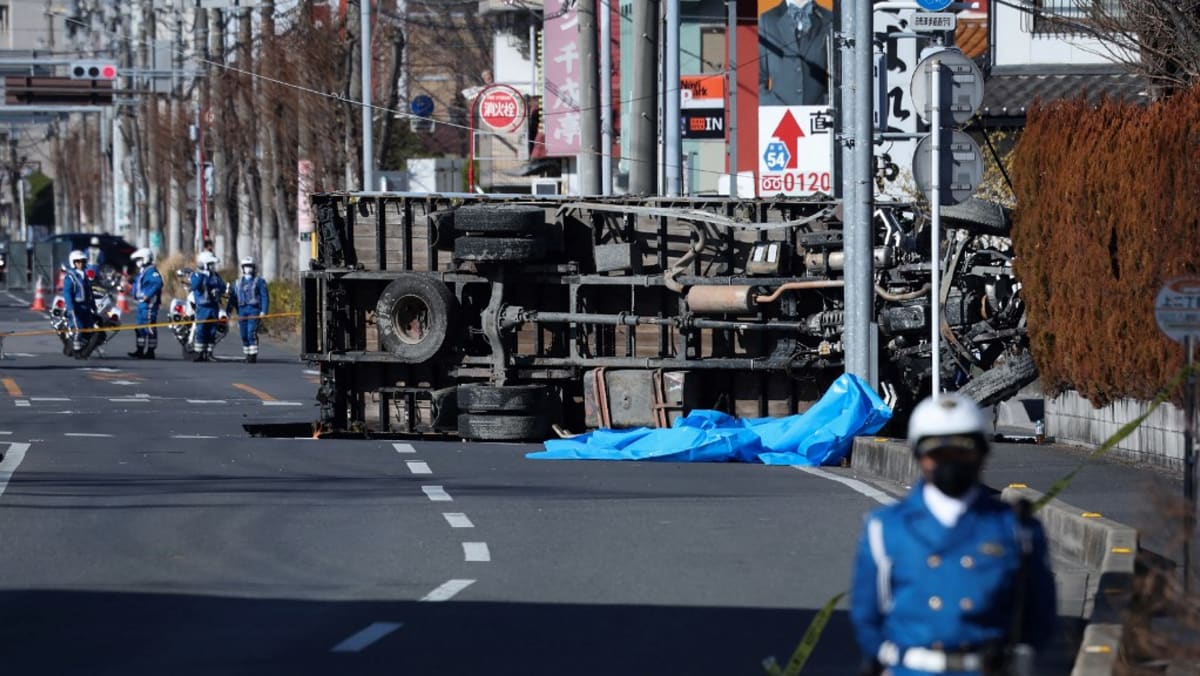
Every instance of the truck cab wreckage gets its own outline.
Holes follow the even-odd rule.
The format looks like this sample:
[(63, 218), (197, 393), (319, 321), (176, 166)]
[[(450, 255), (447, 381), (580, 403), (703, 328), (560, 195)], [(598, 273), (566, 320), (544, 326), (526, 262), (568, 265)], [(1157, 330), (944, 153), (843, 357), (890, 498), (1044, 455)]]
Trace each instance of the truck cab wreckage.
[[(606, 197), (593, 198), (328, 192), (312, 196), (317, 256), (302, 277), (301, 358), (319, 366), (320, 433), (399, 434), (453, 434), (471, 440), (536, 440), (589, 428), (663, 426), (693, 408), (713, 408), (743, 417), (782, 416), (805, 410), (844, 369), (843, 232), (839, 202), (829, 199)], [(931, 299), (941, 302), (941, 381), (989, 406), (1008, 397), (1037, 377), (1027, 346), (1024, 305), (1013, 273), (1008, 210), (977, 200), (942, 209), (945, 232), (940, 288), (932, 289), (928, 218), (916, 204), (881, 203), (874, 212), (874, 325), (878, 330), (878, 389), (902, 422), (914, 402), (928, 392), (931, 373)]]

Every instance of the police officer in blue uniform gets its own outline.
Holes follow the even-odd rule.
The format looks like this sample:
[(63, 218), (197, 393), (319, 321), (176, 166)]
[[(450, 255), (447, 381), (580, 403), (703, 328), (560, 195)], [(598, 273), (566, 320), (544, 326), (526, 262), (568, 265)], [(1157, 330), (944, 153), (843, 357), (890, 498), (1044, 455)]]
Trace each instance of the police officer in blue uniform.
[(101, 269), (105, 262), (105, 258), (99, 237), (92, 236), (89, 242), (89, 246), (86, 252), (87, 260), (86, 270), (91, 273), (90, 277), (94, 278), (101, 273)]
[(238, 320), (243, 347), (244, 359), (245, 363), (255, 363), (258, 355), (258, 332), (261, 316), (269, 313), (269, 296), (267, 282), (257, 275), (257, 266), (254, 258), (247, 256), (240, 261), (242, 276), (232, 285), (227, 312), (232, 313), (236, 311), (239, 316)]
[(81, 251), (75, 250), (68, 255), (69, 266), (64, 276), (62, 293), (68, 320), (68, 324), (72, 331), (72, 352), (75, 359), (85, 359), (92, 343), (90, 336), (99, 336), (95, 333), (81, 333), (80, 330), (94, 328), (96, 323), (95, 310), (95, 301), (91, 283), (85, 271), (88, 263), (88, 255)]
[[(138, 273), (133, 282), (132, 293), (137, 302), (137, 324), (141, 326), (156, 324), (162, 294), (163, 280), (154, 263), (153, 252), (147, 248), (140, 248), (133, 253), (131, 259), (138, 269)], [(135, 329), (136, 350), (127, 354), (132, 358), (143, 359), (154, 359), (157, 345), (157, 327), (152, 327)]]
[(212, 320), (223, 319), (227, 316), (221, 306), (220, 302), (226, 291), (226, 285), (217, 272), (216, 267), (218, 260), (215, 254), (204, 250), (198, 257), (198, 269), (190, 276), (190, 285), (196, 305), (195, 318), (197, 323), (193, 342), (194, 354), (193, 361), (211, 361), (215, 341), (216, 325)]
[(981, 466), (988, 451), (983, 413), (973, 401), (959, 394), (944, 394), (919, 403), (910, 420), (908, 439), (919, 461), (923, 477), (904, 500), (869, 514), (858, 548), (852, 583), (851, 617), (866, 663), (861, 673), (906, 676), (920, 674), (987, 675), (1020, 673), (1013, 656), (1029, 657), (1032, 649), (1050, 639), (1056, 612), (1055, 591), (1042, 528), (1024, 509), (1011, 507), (988, 493), (980, 483)]

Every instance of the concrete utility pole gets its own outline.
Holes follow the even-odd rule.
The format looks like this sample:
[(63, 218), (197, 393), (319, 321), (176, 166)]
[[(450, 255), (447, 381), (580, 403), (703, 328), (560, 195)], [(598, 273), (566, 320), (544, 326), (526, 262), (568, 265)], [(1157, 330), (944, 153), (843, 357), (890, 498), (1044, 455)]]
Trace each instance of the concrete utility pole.
[(600, 126), (601, 176), (600, 181), (601, 193), (605, 195), (612, 194), (613, 180), (613, 171), (611, 151), (613, 142), (612, 107), (612, 4), (603, 0), (599, 5), (601, 13), (599, 18), (600, 28), (600, 42), (599, 51), (600, 73), (599, 77), (600, 91)]
[(361, 0), (360, 5), (360, 29), (361, 37), (360, 48), (362, 88), (361, 122), (362, 126), (362, 174), (363, 190), (372, 191), (378, 189), (374, 184), (374, 150), (373, 127), (371, 51), (370, 0)]
[(680, 11), (679, 0), (665, 0), (666, 6), (664, 27), (665, 35), (663, 80), (663, 119), (664, 163), (664, 194), (671, 196), (677, 196), (682, 194), (681, 168), (682, 164), (682, 138), (680, 102)]
[(585, 0), (578, 5), (577, 38), (580, 72), (580, 125), (581, 136), (580, 151), (577, 157), (581, 193), (585, 195), (596, 195), (601, 193), (601, 176), (599, 92), (600, 86), (598, 80), (596, 6), (595, 0)]
[(847, 0), (842, 2), (843, 15), (843, 32), (853, 40), (850, 49), (843, 49), (843, 107), (843, 140), (852, 144), (842, 157), (850, 164), (843, 167), (844, 207), (846, 242), (845, 295), (846, 311), (844, 335), (845, 371), (869, 380), (872, 375), (873, 359), (871, 334), (874, 303), (873, 265), (873, 222), (874, 200), (873, 169), (873, 72), (873, 13), (872, 0)]
[(727, 37), (728, 51), (726, 68), (727, 74), (727, 82), (726, 86), (729, 96), (728, 155), (728, 163), (730, 178), (729, 196), (739, 197), (738, 184), (738, 97), (738, 78), (737, 73), (738, 51), (737, 47), (738, 19), (737, 8), (738, 0), (727, 0)]
[(633, 58), (631, 118), (630, 194), (657, 195), (658, 116), (657, 96), (659, 0), (640, 0), (633, 3)]

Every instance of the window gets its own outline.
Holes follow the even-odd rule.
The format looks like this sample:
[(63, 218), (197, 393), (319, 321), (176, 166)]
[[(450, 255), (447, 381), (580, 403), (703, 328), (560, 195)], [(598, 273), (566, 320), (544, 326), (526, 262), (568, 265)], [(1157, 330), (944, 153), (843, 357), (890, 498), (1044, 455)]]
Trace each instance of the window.
[(1110, 21), (1123, 15), (1122, 0), (1033, 0), (1034, 9), (1026, 14), (1025, 28), (1035, 34), (1074, 35), (1090, 33)]
[(725, 26), (705, 26), (700, 29), (700, 49), (701, 73), (720, 73), (725, 71), (726, 46), (725, 41)]

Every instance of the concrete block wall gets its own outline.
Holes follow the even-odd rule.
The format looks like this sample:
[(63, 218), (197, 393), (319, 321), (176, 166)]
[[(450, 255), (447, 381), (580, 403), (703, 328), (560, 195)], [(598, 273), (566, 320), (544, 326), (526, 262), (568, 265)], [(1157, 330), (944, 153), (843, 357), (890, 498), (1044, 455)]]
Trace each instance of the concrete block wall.
[[(1098, 446), (1114, 434), (1124, 425), (1145, 412), (1151, 403), (1127, 398), (1098, 409), (1075, 392), (1070, 391), (1045, 400), (1046, 433), (1057, 442), (1083, 446)], [(1177, 471), (1182, 471), (1184, 417), (1182, 409), (1165, 402), (1153, 412), (1142, 425), (1109, 453), (1113, 455), (1157, 465)]]

